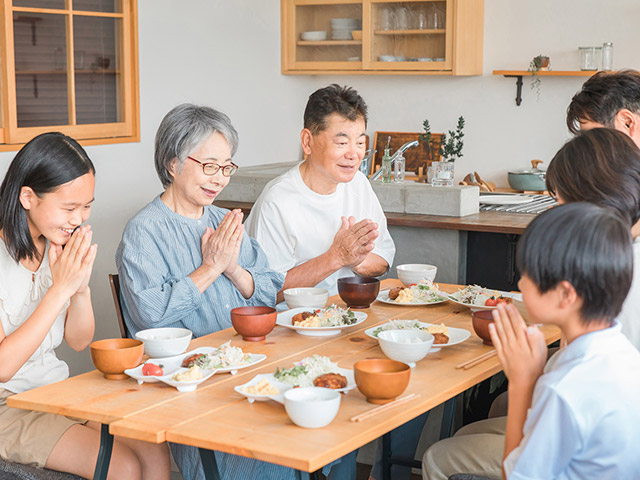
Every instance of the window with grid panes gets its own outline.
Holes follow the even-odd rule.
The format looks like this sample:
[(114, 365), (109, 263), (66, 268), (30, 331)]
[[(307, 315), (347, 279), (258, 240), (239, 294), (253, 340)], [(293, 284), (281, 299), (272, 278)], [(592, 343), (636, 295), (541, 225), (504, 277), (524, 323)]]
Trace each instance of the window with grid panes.
[(139, 114), (137, 68), (137, 0), (3, 0), (2, 17), (3, 33), (1, 55), (2, 65), (0, 106), (2, 110), (0, 129), (0, 141), (6, 150), (19, 147), (38, 134), (47, 131), (61, 131), (87, 144), (110, 143), (139, 140)]

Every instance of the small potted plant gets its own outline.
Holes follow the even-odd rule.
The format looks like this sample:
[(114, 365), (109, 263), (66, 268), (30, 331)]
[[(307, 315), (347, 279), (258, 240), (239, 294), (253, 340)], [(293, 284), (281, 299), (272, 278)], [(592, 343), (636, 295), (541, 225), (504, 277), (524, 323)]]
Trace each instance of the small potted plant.
[[(435, 186), (453, 186), (453, 169), (455, 160), (463, 156), (462, 153), (465, 121), (463, 116), (460, 116), (457, 123), (456, 130), (449, 130), (447, 134), (443, 133), (440, 142), (436, 147), (431, 131), (430, 125), (428, 119), (423, 122), (424, 133), (419, 136), (420, 140), (426, 143), (430, 147), (426, 150), (430, 154), (429, 160), (439, 157), (441, 161), (432, 161), (428, 178), (428, 182)], [(437, 152), (433, 150), (437, 148)]]
[(539, 102), (540, 94), (541, 78), (536, 74), (541, 70), (550, 70), (550, 61), (549, 57), (541, 54), (534, 57), (530, 62), (528, 70), (532, 74), (531, 89), (535, 91), (537, 96)]

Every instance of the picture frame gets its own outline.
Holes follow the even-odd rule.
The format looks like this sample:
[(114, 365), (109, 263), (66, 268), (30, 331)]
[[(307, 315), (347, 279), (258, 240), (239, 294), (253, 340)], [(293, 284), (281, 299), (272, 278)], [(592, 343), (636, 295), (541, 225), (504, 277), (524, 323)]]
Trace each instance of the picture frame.
[(415, 140), (419, 140), (419, 145), (408, 149), (404, 154), (405, 160), (405, 171), (419, 174), (419, 168), (423, 166), (423, 175), (426, 176), (427, 169), (431, 164), (432, 161), (439, 161), (440, 157), (438, 153), (442, 135), (441, 133), (432, 133), (434, 156), (430, 158), (427, 144), (419, 139), (424, 133), (417, 132), (397, 132), (375, 131), (373, 148), (377, 150), (372, 162), (371, 163), (370, 175), (374, 173), (380, 168), (384, 151), (388, 138), (391, 137), (389, 144), (391, 156), (395, 152), (405, 143)]

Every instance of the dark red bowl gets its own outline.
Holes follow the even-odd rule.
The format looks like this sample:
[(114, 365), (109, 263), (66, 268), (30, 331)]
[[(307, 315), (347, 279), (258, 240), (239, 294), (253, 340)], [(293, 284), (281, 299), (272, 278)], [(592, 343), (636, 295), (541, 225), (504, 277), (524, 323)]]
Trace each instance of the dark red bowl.
[(369, 307), (371, 303), (375, 300), (379, 292), (380, 286), (380, 280), (374, 277), (365, 277), (355, 276), (353, 277), (345, 277), (338, 279), (337, 283), (339, 296), (349, 307), (361, 309)]
[(274, 329), (276, 323), (277, 315), (276, 309), (268, 306), (247, 306), (245, 307), (238, 307), (231, 310), (231, 321), (234, 328), (243, 338), (246, 341), (261, 341), (265, 340), (266, 335)]
[(490, 335), (489, 330), (489, 324), (493, 323), (492, 310), (484, 310), (480, 311), (476, 311), (472, 312), (472, 322), (473, 328), (475, 332), (483, 341), (485, 345), (493, 346)]

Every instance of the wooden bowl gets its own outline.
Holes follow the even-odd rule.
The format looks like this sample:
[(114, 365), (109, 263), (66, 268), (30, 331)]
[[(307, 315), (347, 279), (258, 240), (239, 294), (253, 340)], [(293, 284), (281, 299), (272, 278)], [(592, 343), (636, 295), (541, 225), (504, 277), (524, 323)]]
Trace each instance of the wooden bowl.
[(253, 342), (265, 340), (266, 335), (274, 329), (276, 323), (277, 315), (276, 309), (268, 306), (247, 306), (245, 307), (238, 307), (231, 310), (231, 321), (234, 328), (243, 338), (243, 340)]
[(349, 307), (359, 309), (368, 308), (378, 295), (380, 287), (380, 280), (374, 277), (365, 277), (355, 276), (353, 277), (345, 277), (338, 279), (337, 283), (339, 296)]
[(385, 404), (392, 401), (404, 392), (409, 382), (411, 369), (407, 364), (393, 360), (378, 358), (372, 358), (359, 361), (354, 364), (354, 374), (357, 387), (362, 394), (366, 397), (368, 402), (376, 404)]
[(476, 311), (472, 312), (472, 322), (473, 328), (475, 332), (483, 341), (485, 345), (493, 346), (490, 335), (489, 330), (489, 324), (493, 322), (492, 310), (484, 310), (480, 311)]
[(123, 372), (127, 369), (133, 368), (139, 365), (142, 359), (144, 351), (144, 345), (142, 341), (128, 338), (115, 338), (95, 341), (90, 344), (90, 352), (93, 363), (97, 370), (103, 373), (107, 379), (123, 379), (129, 377)]

